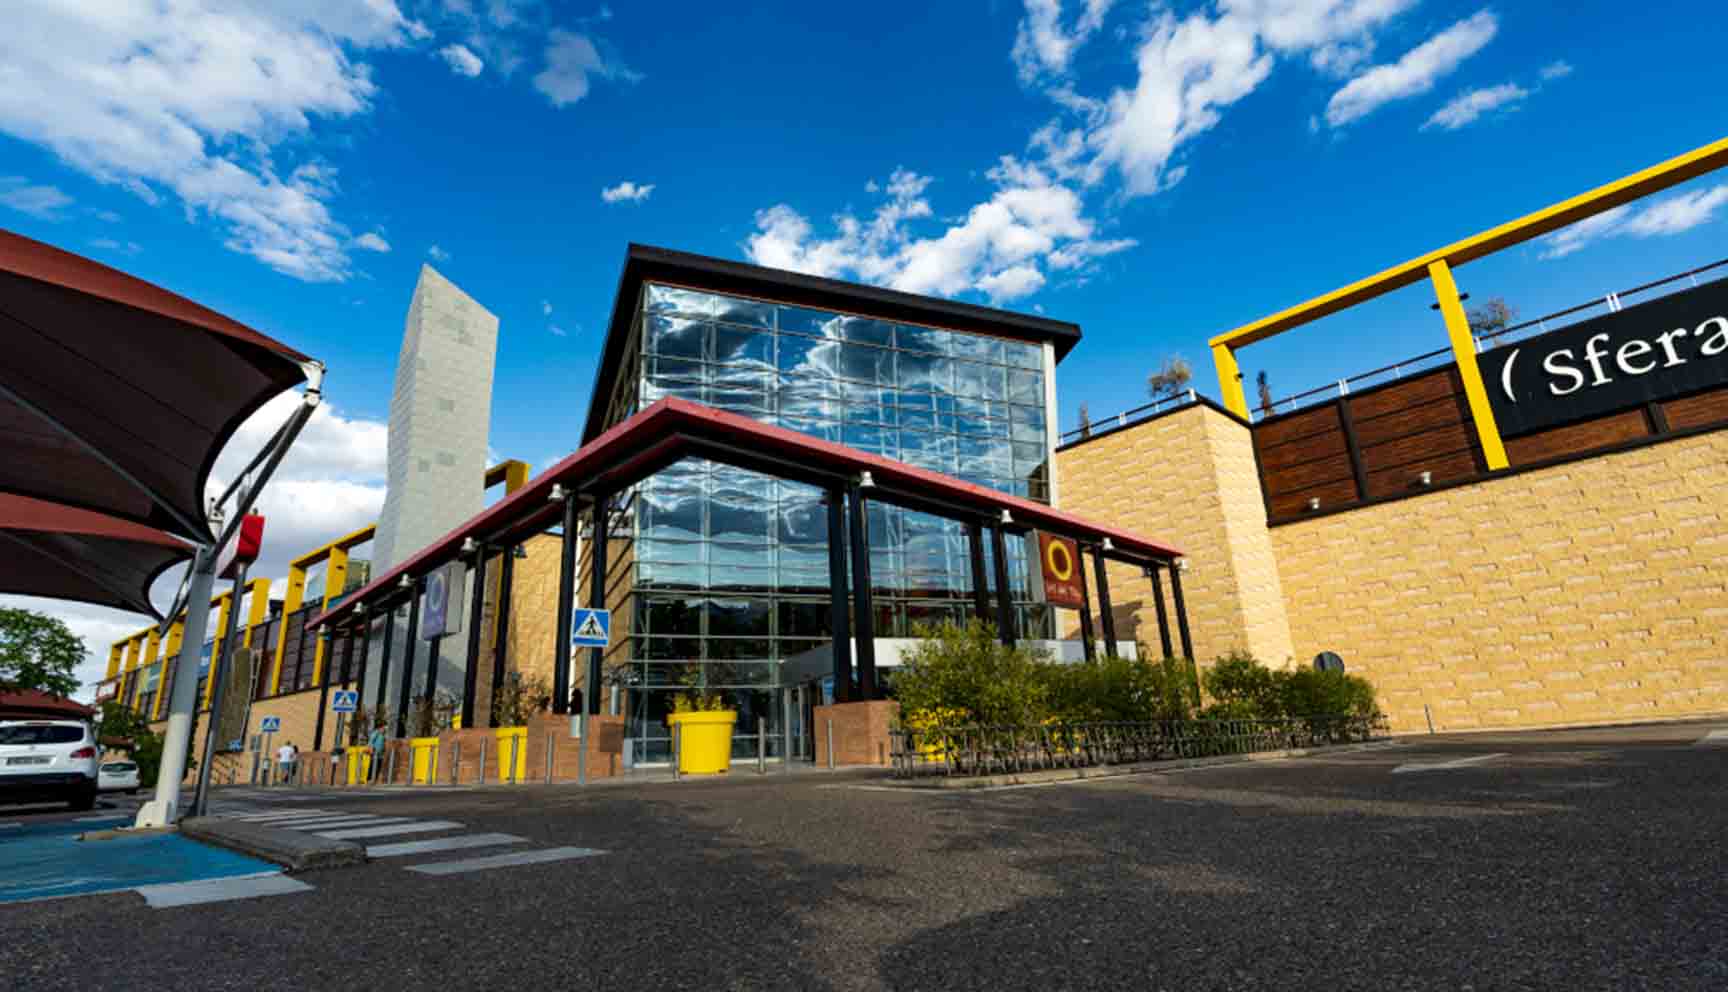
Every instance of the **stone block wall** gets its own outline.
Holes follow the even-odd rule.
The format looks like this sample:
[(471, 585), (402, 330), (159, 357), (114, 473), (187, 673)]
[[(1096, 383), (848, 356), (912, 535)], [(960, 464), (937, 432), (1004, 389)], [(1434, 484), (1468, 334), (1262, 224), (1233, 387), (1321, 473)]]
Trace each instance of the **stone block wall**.
[(891, 748), (889, 730), (898, 714), (899, 703), (887, 700), (833, 704), (814, 707), (815, 758), (818, 767), (826, 767), (829, 762), (828, 747), (830, 723), (836, 766), (861, 765), (887, 766), (890, 762)]

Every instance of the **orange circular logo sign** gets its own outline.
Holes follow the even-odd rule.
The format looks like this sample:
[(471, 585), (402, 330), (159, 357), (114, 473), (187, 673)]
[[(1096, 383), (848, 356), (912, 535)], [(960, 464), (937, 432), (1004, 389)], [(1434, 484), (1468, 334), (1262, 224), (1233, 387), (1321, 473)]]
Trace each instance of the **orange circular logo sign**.
[(1050, 541), (1045, 546), (1045, 555), (1048, 574), (1060, 581), (1069, 581), (1074, 577), (1075, 563), (1066, 544), (1058, 541)]

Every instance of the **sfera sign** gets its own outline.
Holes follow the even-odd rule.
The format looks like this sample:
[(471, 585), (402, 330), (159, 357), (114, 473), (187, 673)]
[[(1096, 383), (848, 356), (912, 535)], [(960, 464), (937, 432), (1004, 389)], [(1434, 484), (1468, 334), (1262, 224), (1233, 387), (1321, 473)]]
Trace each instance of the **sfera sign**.
[(1478, 358), (1500, 434), (1508, 438), (1728, 384), (1728, 280), (1719, 280), (1531, 339), (1489, 350)]

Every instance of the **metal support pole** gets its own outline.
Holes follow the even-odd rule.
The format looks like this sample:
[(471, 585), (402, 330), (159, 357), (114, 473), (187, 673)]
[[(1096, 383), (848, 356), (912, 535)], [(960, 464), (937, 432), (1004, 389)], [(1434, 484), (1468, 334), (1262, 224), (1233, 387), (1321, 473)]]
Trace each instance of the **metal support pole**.
[[(594, 493), (593, 521), (594, 529), (590, 552), (591, 577), (590, 608), (606, 609), (606, 582), (608, 569), (609, 505), (611, 494), (602, 491)], [(584, 715), (598, 715), (601, 711), (600, 682), (606, 648), (596, 647), (590, 650), (583, 691)], [(586, 736), (587, 728), (585, 720), (580, 730), (584, 738), (582, 754), (587, 754)]]
[(673, 780), (677, 782), (680, 778), (681, 750), (681, 736), (679, 724), (675, 723), (672, 726), (672, 752), (671, 759)]
[(1014, 618), (1007, 559), (1006, 533), (1001, 526), (992, 527), (992, 552), (997, 601), (996, 620), (999, 638), (1003, 644), (1012, 647), (1016, 644), (1017, 636)]
[(318, 633), (321, 646), (320, 653), (323, 659), (322, 670), (319, 674), (319, 695), (318, 708), (315, 720), (315, 731), (312, 751), (322, 750), (322, 742), (328, 707), (328, 696), (334, 658), (332, 628), (326, 624)]
[(990, 592), (990, 579), (986, 570), (982, 526), (978, 521), (967, 521), (967, 529), (973, 590), (974, 612), (977, 619), (987, 622), (991, 621)]
[(175, 664), (170, 701), (170, 710), (155, 797), (139, 809), (134, 825), (141, 828), (171, 826), (177, 819), (178, 799), (190, 751), (192, 722), (198, 701), (197, 675), (203, 641), (202, 634), (208, 627), (209, 602), (214, 582), (216, 547), (206, 545), (199, 548), (192, 563), (187, 595), (186, 616), (181, 652)]
[(394, 777), (398, 748), (392, 746), (389, 749), (386, 772), (385, 785), (394, 785)]
[[(588, 759), (589, 745), (588, 736), (589, 728), (588, 724), (589, 716), (585, 705), (584, 710), (578, 717), (579, 724), (578, 747), (578, 784), (586, 787), (588, 780)], [(589, 694), (585, 694), (584, 699), (586, 704)]]
[(206, 813), (211, 767), (214, 757), (216, 732), (220, 726), (220, 712), (225, 674), (230, 662), (237, 631), (241, 596), (246, 584), (248, 564), (241, 563), (231, 586), (227, 629), (223, 634), (221, 655), (213, 661), (209, 697), (212, 702), (198, 773), (191, 815), (202, 816)]
[(765, 722), (759, 717), (757, 721), (757, 762), (759, 774), (766, 774), (766, 743)]
[(471, 597), (467, 622), (469, 626), (461, 716), (462, 728), (472, 728), (474, 724), (481, 646), (481, 616), (484, 609), (485, 547), (481, 546), (476, 550), (470, 572)]
[(563, 528), (554, 649), (552, 713), (567, 714), (570, 692), (571, 631), (577, 551), (577, 499), (573, 492), (564, 497)]
[(500, 570), (500, 587), (497, 611), (494, 624), (495, 630), (490, 699), (495, 701), (489, 705), (489, 726), (496, 729), (499, 725), (495, 702), (505, 677), (509, 627), (511, 616), (513, 577), (513, 567), (515, 547), (504, 549)]
[(387, 687), (391, 664), (391, 653), (396, 609), (392, 608), (384, 612), (384, 628), (380, 667), (377, 687), (374, 696), (374, 711), (382, 709), (388, 700)]
[(349, 732), (346, 736), (351, 738), (353, 729), (361, 714), (365, 712), (364, 693), (369, 664), (371, 636), (371, 622), (363, 614), (360, 628), (361, 656), (355, 683), (355, 691), (356, 711), (349, 716), (347, 723)]
[(1117, 641), (1106, 561), (1102, 554), (1094, 554), (1093, 559), (1097, 586), (1101, 629), (1103, 636), (1106, 656), (1110, 658), (1118, 657)]
[(1171, 568), (1171, 584), (1177, 622), (1184, 658), (1194, 659), (1194, 652), (1182, 588), (1180, 568), (1173, 564)]
[(843, 490), (832, 487), (826, 494), (830, 583), (830, 600), (833, 660), (834, 702), (849, 702), (852, 697), (852, 648), (850, 628), (850, 601), (847, 567), (846, 531)]
[(485, 785), (487, 750), (487, 741), (483, 738), (481, 742), (479, 760), (479, 765), (477, 771), (477, 784), (481, 785)]
[(445, 635), (441, 634), (431, 639), (428, 655), (428, 666), (424, 689), (422, 696), (422, 706), (430, 712), (435, 701), (435, 692), (437, 687), (438, 669), (441, 658), (441, 648)]
[(554, 760), (556, 741), (555, 731), (548, 731), (546, 741), (545, 784), (549, 785), (553, 783)]
[(1076, 549), (1082, 561), (1076, 563), (1075, 574), (1081, 592), (1080, 627), (1084, 659), (1089, 662), (1096, 659), (1095, 642), (1091, 611), (1091, 599), (1084, 566), (1085, 549), (1076, 544)]
[(1152, 587), (1163, 657), (1168, 658), (1174, 657), (1161, 576), (1162, 566), (1154, 565), (1148, 569)]
[(511, 747), (508, 771), (500, 777), (502, 781), (507, 781), (511, 784), (521, 784), (520, 764), (522, 756), (520, 752), (521, 739), (512, 734), (510, 741)]
[(836, 766), (836, 760), (834, 744), (834, 729), (832, 716), (825, 721), (826, 725), (827, 763), (829, 770), (834, 770)]
[(454, 786), (459, 784), (460, 778), (461, 752), (462, 752), (461, 741), (457, 740), (453, 744), (452, 752), (453, 754), (450, 785)]
[(398, 711), (396, 715), (395, 737), (402, 738), (407, 736), (407, 713), (411, 699), (415, 649), (417, 645), (418, 631), (419, 601), (421, 582), (417, 579), (411, 581), (402, 678), (398, 699)]
[(792, 705), (791, 698), (792, 690), (782, 688), (783, 735), (782, 773), (789, 773), (791, 767), (793, 743), (792, 732)]
[(869, 541), (866, 517), (866, 503), (861, 487), (855, 481), (847, 486), (848, 516), (848, 535), (850, 546), (859, 698), (866, 701), (877, 698), (873, 596)]

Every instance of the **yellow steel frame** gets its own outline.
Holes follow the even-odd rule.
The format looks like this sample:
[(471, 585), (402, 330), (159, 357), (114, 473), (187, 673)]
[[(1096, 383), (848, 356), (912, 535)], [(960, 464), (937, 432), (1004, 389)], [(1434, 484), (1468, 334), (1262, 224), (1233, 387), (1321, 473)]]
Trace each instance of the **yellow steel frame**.
[[(321, 605), (326, 609), (341, 595), (346, 583), (350, 549), (372, 539), (377, 525), (368, 525), (291, 561), (283, 607), (284, 620), (304, 605), (305, 589), (309, 570), (321, 562), (328, 561)], [(287, 636), (279, 636), (271, 681), (271, 695), (279, 693)], [(325, 643), (321, 637), (316, 643), (314, 664), (313, 685), (320, 684), (325, 660)]]
[[(185, 634), (185, 621), (183, 614), (170, 625), (165, 639), (161, 638), (156, 624), (111, 643), (108, 667), (104, 682), (157, 663), (163, 666), (158, 678), (158, 695), (147, 718), (153, 720), (160, 719), (165, 707), (166, 668), (179, 655)], [(253, 631), (267, 617), (270, 579), (258, 578), (250, 581), (246, 587), (252, 598), (243, 643), (250, 644)], [(211, 607), (218, 610), (219, 624), (213, 649), (213, 657), (220, 657), (221, 643), (227, 628), (230, 591), (225, 591), (211, 599)], [(134, 690), (129, 698), (116, 700), (127, 706), (135, 706), (138, 691), (144, 680), (141, 676), (135, 683)], [(207, 680), (202, 706), (208, 708), (211, 685)]]
[(1425, 279), (1433, 283), (1489, 468), (1505, 468), (1508, 460), (1475, 363), (1475, 342), (1467, 327), (1451, 272), (1452, 268), (1538, 237), (1728, 165), (1728, 138), (1724, 138), (1525, 216), (1435, 250), (1321, 296), (1214, 337), (1210, 341), (1225, 407), (1246, 419), (1249, 409), (1235, 352), (1242, 348)]

